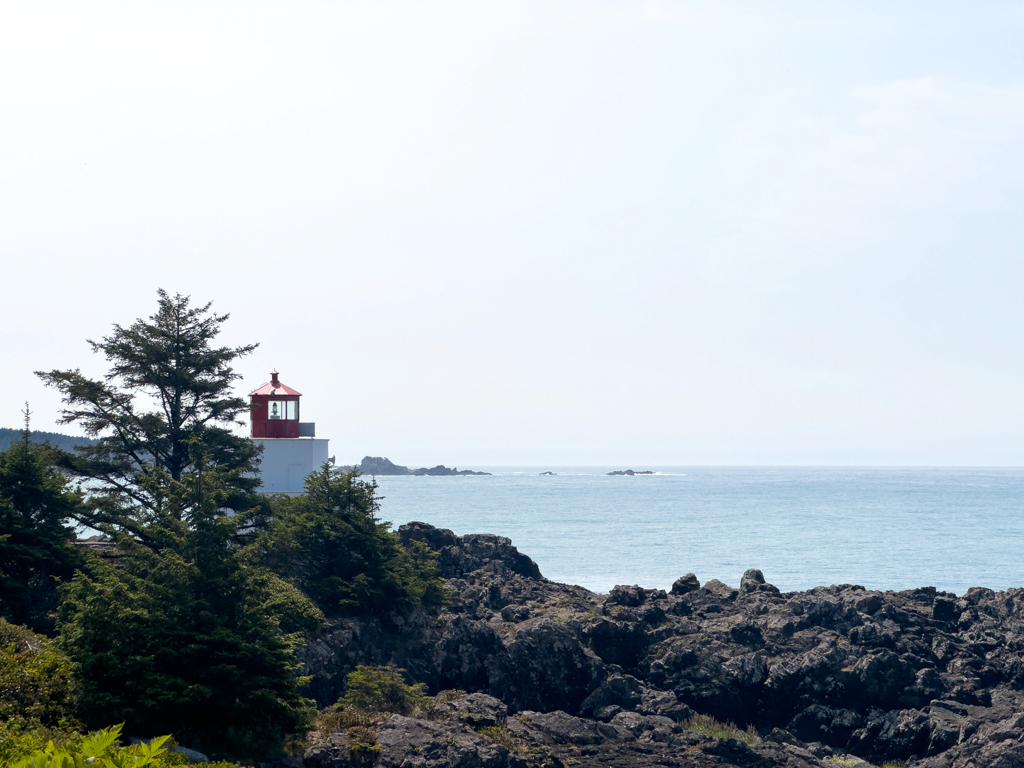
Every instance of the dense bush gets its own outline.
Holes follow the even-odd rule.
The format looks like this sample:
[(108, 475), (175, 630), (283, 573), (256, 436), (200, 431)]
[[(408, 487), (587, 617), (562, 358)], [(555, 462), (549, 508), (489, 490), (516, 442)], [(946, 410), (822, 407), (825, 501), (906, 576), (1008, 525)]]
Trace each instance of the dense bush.
[(409, 550), (404, 548), (387, 523), (375, 520), (378, 507), (375, 483), (363, 481), (354, 473), (333, 473), (326, 467), (307, 478), (305, 496), (274, 498), (272, 517), (250, 548), (250, 556), (262, 565), (279, 574), (310, 597), (327, 614), (384, 613), (438, 603), (443, 599), (442, 581), (437, 577), (434, 553), (421, 544)]
[(20, 626), (13, 625), (0, 618), (0, 720), (28, 727), (39, 725), (50, 727), (68, 725), (73, 722), (78, 705), (79, 689), (69, 659), (46, 638)]
[(71, 662), (45, 637), (34, 633), (26, 627), (12, 625), (0, 618), (0, 765), (9, 765), (14, 759), (42, 748), (51, 740), (59, 742), (74, 737), (75, 720), (80, 688), (73, 676)]
[(287, 634), (296, 633), (314, 634), (326, 617), (318, 606), (297, 588), (270, 570), (256, 566), (248, 566), (247, 571), (252, 581), (252, 585), (264, 595), (263, 610), (270, 616), (276, 616), (281, 630)]
[(380, 713), (385, 712), (395, 714), (408, 715), (427, 702), (428, 698), (425, 694), (426, 686), (421, 683), (410, 685), (405, 682), (402, 674), (405, 670), (393, 666), (373, 667), (360, 665), (347, 676), (345, 695), (337, 702), (346, 710)]
[(71, 582), (60, 610), (61, 644), (76, 664), (83, 681), (83, 717), (91, 727), (124, 721), (132, 734), (149, 736), (170, 732), (189, 745), (244, 755), (272, 753), (289, 735), (303, 731), (311, 715), (310, 703), (299, 694), (302, 680), (296, 677), (293, 650), (297, 638), (278, 633), (276, 620), (265, 609), (270, 596), (254, 583), (223, 540), (210, 542), (222, 561), (214, 565), (215, 556), (188, 558), (171, 550), (155, 554), (142, 550), (125, 557), (123, 569), (97, 562)]

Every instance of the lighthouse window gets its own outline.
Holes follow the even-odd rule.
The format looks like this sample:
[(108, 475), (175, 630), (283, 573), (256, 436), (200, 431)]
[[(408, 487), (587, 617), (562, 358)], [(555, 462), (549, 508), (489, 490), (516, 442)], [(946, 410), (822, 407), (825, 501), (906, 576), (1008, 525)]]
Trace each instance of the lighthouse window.
[(268, 401), (268, 419), (273, 420), (298, 420), (298, 401)]

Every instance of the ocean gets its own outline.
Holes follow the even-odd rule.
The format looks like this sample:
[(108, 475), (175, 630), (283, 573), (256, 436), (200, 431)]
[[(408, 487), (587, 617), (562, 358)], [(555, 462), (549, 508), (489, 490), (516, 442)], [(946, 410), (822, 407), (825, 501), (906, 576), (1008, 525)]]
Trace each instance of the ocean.
[(397, 526), (415, 519), (459, 533), (493, 533), (511, 538), (520, 551), (535, 559), (545, 577), (604, 593), (618, 583), (668, 589), (676, 578), (692, 571), (702, 582), (715, 578), (737, 587), (746, 568), (761, 568), (767, 581), (788, 592), (821, 585), (858, 584), (870, 589), (897, 590), (928, 586), (960, 595), (973, 585), (999, 589), (1024, 586), (1024, 468), (869, 468), (633, 467), (657, 471), (654, 475), (616, 477), (605, 474), (616, 467), (480, 467), (492, 476), (434, 477), (378, 477), (382, 517)]

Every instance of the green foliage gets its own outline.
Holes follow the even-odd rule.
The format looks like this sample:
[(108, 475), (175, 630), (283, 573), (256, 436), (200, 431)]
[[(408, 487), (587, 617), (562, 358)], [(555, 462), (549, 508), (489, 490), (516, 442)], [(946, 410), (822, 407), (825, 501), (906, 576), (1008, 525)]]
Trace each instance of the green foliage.
[(717, 739), (733, 739), (749, 745), (760, 743), (760, 738), (753, 726), (749, 726), (744, 730), (739, 729), (734, 723), (728, 722), (723, 723), (708, 715), (695, 715), (682, 724), (685, 729), (707, 735)]
[(49, 446), (32, 443), (26, 408), (26, 426), (22, 433), (22, 439), (0, 454), (0, 615), (17, 624), (26, 624), (39, 631), (52, 632), (54, 611), (58, 600), (56, 587), (60, 582), (69, 580), (83, 559), (73, 544), (73, 532), (65, 523), (82, 509), (82, 495), (69, 489), (67, 479), (55, 466), (56, 454)]
[(84, 768), (87, 764), (100, 768), (139, 768), (158, 764), (159, 758), (167, 752), (165, 745), (170, 736), (157, 737), (147, 743), (134, 745), (130, 747), (120, 747), (118, 743), (122, 726), (118, 725), (87, 735), (75, 746), (55, 746), (52, 742), (42, 749), (14, 763), (12, 768)]
[(443, 597), (442, 580), (436, 576), (436, 554), (420, 543), (407, 550), (389, 529), (390, 524), (375, 520), (378, 505), (375, 482), (361, 481), (355, 473), (333, 473), (326, 466), (307, 477), (305, 496), (274, 498), (270, 522), (249, 548), (249, 557), (278, 574), (311, 597), (326, 614), (384, 613), (440, 603)]
[[(105, 757), (123, 761), (130, 766), (132, 760), (146, 755), (146, 748), (141, 746), (124, 748), (117, 742), (116, 735), (120, 733), (122, 725), (85, 735), (73, 731), (40, 728), (31, 732), (19, 732), (4, 721), (0, 721), (0, 767), (44, 765), (55, 756), (72, 759), (71, 765), (78, 765), (74, 761), (77, 757), (84, 764), (101, 768), (104, 764), (99, 758), (90, 763), (87, 752), (97, 752), (96, 744), (107, 744)], [(154, 755), (150, 752), (151, 766), (162, 768), (190, 766), (190, 768), (239, 768), (238, 764), (225, 761), (191, 763), (184, 753), (172, 750), (173, 740), (161, 737), (165, 751)], [(115, 733), (115, 739), (110, 739), (111, 732)]]
[(50, 742), (60, 744), (74, 744), (81, 740), (81, 735), (67, 727), (48, 727), (40, 725), (27, 725), (14, 720), (0, 720), (0, 766), (6, 766), (45, 747)]
[(60, 610), (61, 644), (76, 664), (83, 681), (83, 713), (92, 727), (124, 720), (133, 734), (173, 733), (191, 744), (241, 755), (273, 753), (288, 735), (303, 731), (311, 716), (310, 703), (300, 695), (293, 650), (297, 637), (282, 635), (264, 607), (270, 598), (247, 573), (216, 529), (203, 531), (213, 539), (206, 552), (198, 551), (190, 557), (170, 550), (155, 554), (138, 547), (119, 569), (97, 561), (70, 583)]
[(45, 637), (0, 619), (0, 719), (10, 726), (23, 731), (38, 727), (64, 726), (72, 722), (77, 708), (79, 692), (78, 685), (73, 676), (70, 660)]
[(380, 745), (376, 743), (377, 733), (371, 728), (357, 726), (347, 729), (351, 739), (348, 745), (348, 750), (358, 761), (367, 762), (372, 762), (381, 749)]
[(63, 395), (62, 423), (78, 423), (97, 443), (76, 448), (76, 456), (65, 455), (65, 467), (79, 479), (88, 480), (90, 505), (75, 518), (88, 526), (112, 534), (125, 532), (156, 549), (166, 544), (159, 536), (176, 523), (188, 524), (188, 511), (177, 504), (177, 495), (165, 493), (168, 481), (183, 482), (202, 471), (192, 446), (202, 444), (204, 461), (221, 469), (226, 494), (221, 506), (241, 512), (253, 505), (252, 493), (259, 483), (256, 446), (250, 441), (230, 431), (248, 404), (230, 390), (237, 377), (231, 366), (234, 360), (253, 351), (255, 345), (216, 348), (213, 344), (228, 316), (210, 313), (210, 304), (193, 309), (188, 296), (171, 296), (160, 290), (157, 313), (126, 328), (119, 325), (99, 343), (89, 341), (94, 351), (104, 354), (111, 368), (101, 380), (88, 379), (77, 370), (57, 370), (36, 373)]
[(281, 630), (286, 633), (314, 633), (325, 620), (324, 614), (316, 604), (294, 586), (266, 568), (250, 567), (249, 572), (253, 581), (253, 585), (263, 591), (267, 598), (262, 609), (269, 615), (277, 617)]
[(355, 710), (365, 712), (389, 712), (395, 714), (408, 715), (426, 702), (428, 698), (425, 694), (426, 686), (421, 683), (410, 685), (406, 683), (402, 675), (405, 670), (392, 666), (374, 667), (360, 665), (347, 676), (347, 691), (338, 703), (348, 710)]

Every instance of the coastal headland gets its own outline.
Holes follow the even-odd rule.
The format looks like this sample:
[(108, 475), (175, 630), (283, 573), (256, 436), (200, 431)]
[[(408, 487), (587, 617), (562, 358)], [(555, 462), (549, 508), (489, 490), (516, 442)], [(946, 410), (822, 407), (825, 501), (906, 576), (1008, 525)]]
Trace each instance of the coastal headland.
[(822, 586), (806, 592), (782, 593), (753, 568), (734, 586), (685, 574), (667, 591), (620, 585), (605, 595), (544, 579), (537, 565), (506, 538), (487, 534), (460, 536), (419, 522), (398, 529), (403, 544), (422, 542), (437, 551), (450, 596), (447, 606), (386, 619), (355, 617), (331, 618), (298, 654), (319, 706), (331, 705), (344, 691), (346, 676), (358, 665), (395, 665), (438, 697), (430, 717), (384, 716), (353, 729), (313, 733), (303, 761), (308, 767), (370, 765), (356, 746), (372, 735), (377, 766), (706, 766), (855, 768), (867, 764), (955, 768), (1020, 765), (1024, 759), (1024, 649), (1023, 588), (999, 592), (975, 587), (960, 597), (927, 587), (901, 592), (874, 592), (855, 585)]

